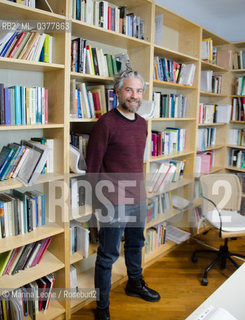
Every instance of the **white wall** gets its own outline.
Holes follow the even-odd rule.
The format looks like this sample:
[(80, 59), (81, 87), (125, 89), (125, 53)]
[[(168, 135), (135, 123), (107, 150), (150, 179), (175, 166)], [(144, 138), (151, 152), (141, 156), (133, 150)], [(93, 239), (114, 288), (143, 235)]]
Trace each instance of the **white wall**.
[(211, 31), (223, 38), (229, 41), (245, 41), (245, 0), (154, 0), (159, 4), (181, 15)]

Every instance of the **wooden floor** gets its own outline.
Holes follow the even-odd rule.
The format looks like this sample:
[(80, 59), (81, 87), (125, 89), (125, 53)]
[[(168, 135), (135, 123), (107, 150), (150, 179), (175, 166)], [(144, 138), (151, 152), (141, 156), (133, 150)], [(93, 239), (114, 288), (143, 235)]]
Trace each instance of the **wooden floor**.
[[(164, 256), (144, 271), (144, 278), (147, 284), (159, 292), (161, 296), (161, 300), (156, 303), (146, 302), (138, 298), (129, 297), (125, 294), (124, 290), (126, 282), (111, 291), (110, 311), (112, 320), (129, 320), (133, 319), (142, 320), (183, 320), (229, 277), (235, 270), (234, 266), (228, 262), (227, 269), (221, 270), (217, 267), (209, 272), (209, 283), (207, 287), (201, 285), (200, 282), (203, 273), (204, 267), (208, 265), (213, 256), (212, 254), (208, 257), (201, 254), (197, 263), (193, 264), (191, 260), (191, 255), (194, 248), (204, 248), (193, 240), (178, 247), (167, 255)], [(94, 302), (72, 315), (72, 320), (85, 319), (87, 320), (94, 319), (94, 310), (96, 306)], [(229, 242), (229, 247), (231, 251), (245, 254), (245, 238), (240, 238)], [(205, 239), (205, 242), (218, 248), (222, 242), (216, 240), (216, 235), (212, 230), (206, 235), (198, 236), (201, 240)], [(238, 264), (243, 262), (237, 259)]]

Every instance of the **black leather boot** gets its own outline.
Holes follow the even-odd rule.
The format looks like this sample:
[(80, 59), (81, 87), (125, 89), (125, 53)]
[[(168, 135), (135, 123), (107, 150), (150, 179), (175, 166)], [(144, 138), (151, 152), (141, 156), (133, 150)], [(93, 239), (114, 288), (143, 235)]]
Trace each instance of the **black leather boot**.
[(96, 315), (95, 319), (98, 320), (110, 320), (110, 318), (109, 307), (108, 307), (104, 309), (101, 309), (97, 308), (96, 313)]
[(130, 277), (127, 283), (125, 291), (128, 296), (137, 297), (139, 297), (147, 301), (151, 302), (155, 302), (159, 301), (161, 297), (160, 296), (156, 291), (146, 286), (145, 282), (142, 278), (134, 279), (130, 279)]

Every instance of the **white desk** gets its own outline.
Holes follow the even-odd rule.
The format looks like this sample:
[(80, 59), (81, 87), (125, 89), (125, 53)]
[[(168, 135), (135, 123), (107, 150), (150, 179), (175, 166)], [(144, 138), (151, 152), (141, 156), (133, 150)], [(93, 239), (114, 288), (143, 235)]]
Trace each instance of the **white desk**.
[(236, 270), (222, 285), (193, 312), (186, 320), (195, 320), (207, 307), (211, 305), (215, 307), (222, 307), (232, 314), (232, 315), (239, 320), (245, 320), (245, 298), (244, 300), (245, 294), (245, 262), (244, 264)]

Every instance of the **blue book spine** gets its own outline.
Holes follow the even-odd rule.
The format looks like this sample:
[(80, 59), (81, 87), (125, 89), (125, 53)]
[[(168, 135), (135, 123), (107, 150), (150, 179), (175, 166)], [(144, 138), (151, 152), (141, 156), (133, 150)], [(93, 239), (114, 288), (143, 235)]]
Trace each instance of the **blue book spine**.
[(6, 169), (8, 165), (9, 161), (11, 161), (11, 158), (14, 152), (14, 151), (12, 148), (8, 155), (3, 164), (0, 170), (0, 178), (1, 182), (3, 180), (2, 178), (4, 175)]
[(16, 86), (18, 85), (14, 86), (15, 94), (15, 123), (16, 125), (20, 125), (22, 124), (21, 115), (21, 101), (20, 86)]
[(11, 109), (10, 96), (10, 92), (9, 88), (5, 88), (4, 91), (5, 107), (5, 125), (10, 125), (11, 123)]
[(11, 45), (16, 37), (18, 33), (19, 32), (14, 32), (10, 39), (8, 41), (5, 45), (0, 54), (1, 57), (4, 57), (8, 50)]
[(26, 88), (23, 86), (21, 86), (21, 115), (22, 125), (26, 125)]
[(45, 196), (43, 193), (41, 196), (41, 217), (42, 225), (45, 225)]
[(114, 31), (115, 31), (115, 8), (111, 8), (111, 30)]
[(78, 117), (79, 119), (83, 117), (81, 115), (81, 111), (80, 98), (79, 91), (80, 90), (76, 89), (77, 95), (77, 103)]

